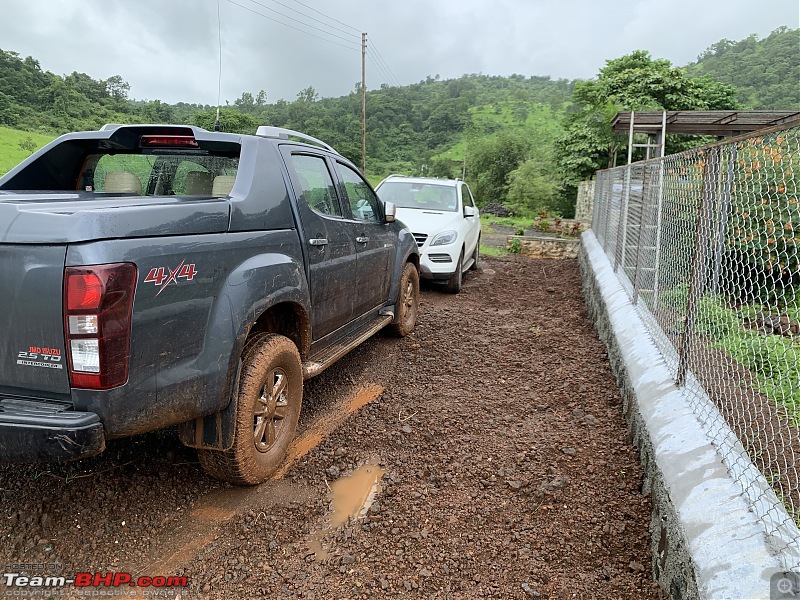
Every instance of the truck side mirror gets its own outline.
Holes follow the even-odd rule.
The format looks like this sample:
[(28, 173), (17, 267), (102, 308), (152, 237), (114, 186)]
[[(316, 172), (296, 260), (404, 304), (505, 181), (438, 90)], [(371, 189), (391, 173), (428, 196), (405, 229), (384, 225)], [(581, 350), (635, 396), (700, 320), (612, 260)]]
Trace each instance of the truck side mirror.
[(387, 201), (384, 203), (385, 213), (385, 222), (388, 223), (394, 222), (396, 219), (396, 205), (392, 202)]

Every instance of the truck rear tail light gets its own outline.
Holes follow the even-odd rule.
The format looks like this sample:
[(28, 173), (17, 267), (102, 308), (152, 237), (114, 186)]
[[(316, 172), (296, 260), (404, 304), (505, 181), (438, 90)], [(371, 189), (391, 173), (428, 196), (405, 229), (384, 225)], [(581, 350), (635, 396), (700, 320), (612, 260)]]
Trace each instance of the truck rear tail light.
[(67, 273), (67, 310), (98, 309), (103, 291), (103, 285), (98, 276), (94, 273)]
[(130, 263), (110, 264), (65, 268), (64, 288), (65, 335), (67, 342), (70, 382), (72, 387), (94, 389), (108, 389), (122, 385), (127, 381), (130, 350), (131, 316), (137, 276), (137, 267)]

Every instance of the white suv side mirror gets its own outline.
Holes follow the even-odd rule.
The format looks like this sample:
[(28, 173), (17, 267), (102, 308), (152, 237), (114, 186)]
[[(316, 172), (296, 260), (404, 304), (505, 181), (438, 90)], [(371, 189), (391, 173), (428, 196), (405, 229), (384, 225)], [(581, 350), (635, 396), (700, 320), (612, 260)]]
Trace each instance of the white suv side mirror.
[(464, 206), (463, 211), (463, 215), (466, 217), (474, 217), (476, 214), (476, 210), (474, 207), (470, 206)]

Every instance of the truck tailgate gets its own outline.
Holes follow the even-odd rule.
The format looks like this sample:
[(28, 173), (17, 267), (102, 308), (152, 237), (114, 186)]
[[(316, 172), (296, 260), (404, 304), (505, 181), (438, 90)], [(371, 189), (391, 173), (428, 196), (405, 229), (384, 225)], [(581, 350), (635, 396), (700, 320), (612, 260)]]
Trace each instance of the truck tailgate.
[(32, 245), (0, 244), (0, 393), (41, 396), (69, 395), (70, 389), (64, 343), (64, 331), (62, 307), (63, 281), (66, 247), (59, 245)]

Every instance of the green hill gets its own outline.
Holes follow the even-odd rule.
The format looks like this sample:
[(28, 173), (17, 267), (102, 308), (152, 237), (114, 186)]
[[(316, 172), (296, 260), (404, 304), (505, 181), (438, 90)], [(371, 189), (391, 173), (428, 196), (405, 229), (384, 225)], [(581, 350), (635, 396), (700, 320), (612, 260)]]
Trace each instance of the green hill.
[(4, 127), (0, 127), (0, 175), (4, 174), (31, 154), (31, 151), (40, 148), (54, 139), (54, 136), (28, 132), (11, 129)]
[(725, 39), (714, 44), (698, 57), (698, 61), (687, 66), (687, 71), (693, 76), (708, 75), (718, 81), (733, 86), (737, 91), (737, 96), (743, 108), (775, 110), (786, 109), (800, 109), (800, 29), (781, 27), (762, 40), (753, 35), (737, 42)]

